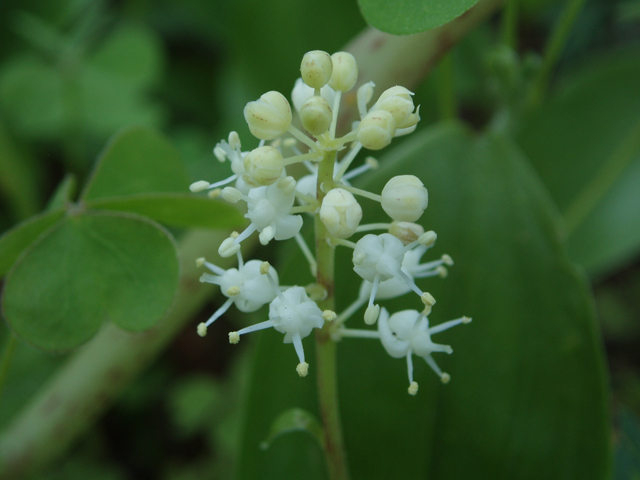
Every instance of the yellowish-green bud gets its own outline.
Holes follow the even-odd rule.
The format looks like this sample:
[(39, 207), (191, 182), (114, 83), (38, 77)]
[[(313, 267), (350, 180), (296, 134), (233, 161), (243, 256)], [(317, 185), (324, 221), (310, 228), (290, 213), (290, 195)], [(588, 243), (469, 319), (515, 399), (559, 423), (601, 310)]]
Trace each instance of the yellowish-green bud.
[(270, 146), (263, 146), (255, 149), (248, 154), (244, 159), (245, 173), (242, 178), (250, 185), (255, 185), (266, 186), (275, 183), (281, 176), (284, 170), (284, 161), (281, 153), (276, 149)]
[(333, 115), (329, 104), (322, 96), (312, 96), (304, 102), (300, 111), (300, 116), (303, 127), (310, 133), (315, 136), (322, 134), (328, 130), (332, 120)]
[(353, 88), (357, 80), (358, 74), (358, 70), (356, 61), (353, 55), (347, 52), (336, 52), (331, 57), (333, 67), (333, 71), (328, 85), (335, 90), (345, 92)]
[(319, 89), (328, 83), (332, 75), (333, 64), (330, 55), (326, 52), (318, 50), (306, 52), (302, 60), (300, 69), (302, 78), (305, 84), (314, 89)]
[(382, 197), (381, 204), (385, 212), (392, 218), (397, 221), (410, 222), (414, 222), (419, 219), (426, 208), (428, 204), (428, 192), (421, 181), (416, 177), (412, 175), (400, 175), (392, 178), (388, 181), (383, 190), (381, 196)]
[(272, 140), (286, 132), (291, 124), (292, 118), (291, 108), (286, 98), (278, 92), (274, 91), (270, 91), (262, 95), (259, 100), (250, 102), (245, 106), (244, 113), (245, 118), (252, 134), (260, 139), (267, 140)]
[(348, 191), (341, 188), (334, 188), (324, 198), (319, 214), (321, 220), (332, 235), (339, 238), (347, 238), (354, 234), (356, 229), (361, 221), (363, 212), (361, 207), (353, 195)]
[(411, 96), (414, 94), (404, 87), (400, 86), (396, 86), (388, 89), (382, 94), (374, 106), (373, 110), (379, 109), (388, 111), (393, 115), (397, 128), (407, 128), (417, 123), (419, 116), (413, 115), (414, 105)]
[(365, 148), (373, 150), (379, 150), (389, 145), (395, 134), (396, 128), (396, 124), (392, 115), (387, 110), (376, 110), (368, 113), (362, 120), (358, 128), (357, 137)]

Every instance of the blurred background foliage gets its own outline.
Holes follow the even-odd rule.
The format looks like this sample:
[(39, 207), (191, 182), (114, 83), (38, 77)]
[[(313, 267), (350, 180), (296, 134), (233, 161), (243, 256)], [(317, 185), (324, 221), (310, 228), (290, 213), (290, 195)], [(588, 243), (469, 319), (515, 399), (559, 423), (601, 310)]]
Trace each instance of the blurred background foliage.
[[(4, 0), (0, 8), (0, 232), (43, 210), (56, 188), (70, 172), (83, 184), (105, 142), (120, 129), (134, 124), (156, 128), (166, 134), (180, 154), (191, 180), (223, 178), (227, 169), (212, 158), (212, 147), (234, 129), (253, 148), (242, 114), (243, 105), (268, 90), (290, 92), (303, 53), (314, 48), (335, 52), (367, 26), (354, 0), (265, 1), (155, 0), (60, 0), (55, 2)], [(201, 318), (195, 318), (189, 331), (178, 336), (167, 351), (70, 453), (37, 479), (152, 479), (175, 480), (232, 478), (238, 453), (239, 417), (251, 345), (231, 349), (221, 337), (209, 336), (204, 341), (192, 334)], [(599, 152), (609, 152), (627, 137), (623, 126), (640, 121), (640, 0), (592, 0), (581, 11), (552, 80), (552, 100), (514, 127), (516, 138), (561, 210), (571, 207), (568, 202), (598, 167)], [(576, 214), (575, 237), (591, 241), (568, 243), (569, 253), (586, 268), (591, 277), (610, 368), (613, 397), (612, 421), (615, 427), (616, 479), (631, 479), (640, 476), (640, 264), (637, 215), (631, 214), (640, 207), (640, 165), (637, 149), (617, 166), (629, 170), (588, 219)], [(536, 69), (547, 37), (565, 4), (554, 0), (520, 0), (516, 55), (500, 49), (500, 15), (478, 27), (453, 49), (447, 60), (453, 67), (453, 92), (458, 116), (479, 130), (495, 120), (494, 112), (522, 103), (522, 86)], [(19, 342), (0, 401), (0, 427), (5, 426), (63, 360), (65, 356), (48, 354)], [(443, 67), (439, 67), (417, 88), (415, 103), (421, 105), (421, 130), (447, 115), (441, 100)], [(224, 331), (237, 313), (232, 312), (219, 322)], [(613, 211), (621, 217), (601, 235)], [(555, 139), (546, 145), (536, 142), (537, 135)], [(205, 318), (218, 302), (213, 300), (200, 317)], [(4, 344), (10, 332), (3, 324), (0, 336)], [(575, 150), (575, 137), (583, 137), (582, 148)]]

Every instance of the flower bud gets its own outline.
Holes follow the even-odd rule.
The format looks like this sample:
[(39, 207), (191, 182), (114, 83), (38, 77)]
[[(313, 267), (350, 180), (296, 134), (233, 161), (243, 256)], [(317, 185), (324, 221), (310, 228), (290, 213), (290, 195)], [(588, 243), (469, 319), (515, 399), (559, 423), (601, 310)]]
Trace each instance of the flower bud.
[(331, 58), (327, 52), (317, 50), (308, 52), (305, 54), (302, 60), (300, 69), (302, 78), (305, 83), (312, 88), (319, 89), (328, 83), (332, 75), (332, 71), (333, 67)]
[(292, 118), (291, 110), (288, 102), (284, 96), (278, 92), (274, 91), (270, 91), (262, 95), (259, 100), (250, 102), (245, 106), (244, 113), (245, 118), (252, 134), (260, 139), (267, 140), (272, 140), (286, 132), (291, 124)]
[(405, 246), (417, 240), (424, 233), (424, 229), (421, 225), (414, 223), (402, 221), (394, 221), (391, 225), (389, 229), (389, 233), (402, 241)]
[(276, 149), (270, 146), (263, 146), (255, 149), (248, 154), (244, 159), (245, 174), (243, 177), (246, 183), (262, 186), (270, 185), (277, 181), (281, 176), (284, 170), (284, 161), (281, 153)]
[(392, 114), (385, 110), (376, 110), (368, 113), (362, 120), (358, 128), (357, 137), (364, 147), (373, 150), (379, 150), (389, 145), (395, 134), (396, 128), (396, 124)]
[(331, 58), (333, 66), (333, 71), (328, 84), (335, 90), (345, 92), (351, 89), (356, 83), (358, 75), (358, 70), (355, 58), (349, 52), (337, 52), (332, 55)]
[(362, 209), (353, 195), (346, 190), (339, 188), (334, 188), (324, 198), (319, 214), (322, 221), (332, 235), (339, 238), (347, 238), (354, 234), (362, 218)]
[(385, 186), (381, 194), (382, 198), (381, 205), (385, 212), (392, 218), (397, 221), (414, 222), (420, 218), (423, 212), (427, 208), (428, 202), (428, 192), (421, 181), (416, 177), (412, 175), (400, 175), (390, 179)]
[(382, 94), (374, 106), (372, 110), (385, 110), (392, 114), (396, 123), (397, 129), (407, 128), (416, 124), (420, 116), (413, 114), (414, 106), (412, 98), (413, 93), (404, 87), (396, 86), (388, 89)]
[(312, 96), (304, 102), (300, 111), (300, 116), (303, 127), (310, 133), (315, 136), (322, 134), (328, 130), (332, 120), (333, 116), (331, 109), (328, 102), (320, 96)]

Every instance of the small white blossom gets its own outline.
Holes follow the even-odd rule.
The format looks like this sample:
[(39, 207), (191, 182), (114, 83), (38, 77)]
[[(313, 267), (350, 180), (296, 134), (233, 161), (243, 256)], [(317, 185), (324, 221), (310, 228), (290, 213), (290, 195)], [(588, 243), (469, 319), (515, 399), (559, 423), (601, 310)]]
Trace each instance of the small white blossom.
[(308, 296), (303, 287), (295, 286), (282, 292), (269, 272), (265, 276), (271, 282), (274, 292), (278, 296), (269, 304), (269, 320), (254, 325), (229, 334), (230, 343), (238, 343), (240, 336), (244, 334), (272, 327), (284, 335), (284, 343), (293, 343), (299, 359), (297, 370), (300, 376), (306, 376), (308, 369), (308, 365), (305, 361), (302, 339), (308, 336), (314, 328), (322, 328), (326, 318), (334, 318), (335, 314), (331, 315), (329, 311), (323, 312)]
[(429, 321), (425, 314), (414, 310), (405, 310), (394, 314), (390, 316), (386, 309), (382, 309), (378, 323), (378, 329), (383, 346), (389, 355), (395, 358), (406, 357), (409, 381), (409, 393), (415, 395), (418, 390), (418, 384), (413, 379), (412, 354), (422, 357), (440, 378), (443, 383), (447, 383), (450, 379), (449, 375), (441, 370), (431, 356), (432, 352), (442, 352), (450, 354), (454, 351), (450, 346), (433, 343), (430, 336), (460, 324), (472, 322), (470, 317), (464, 317), (449, 321), (434, 327), (429, 328)]
[(399, 175), (392, 178), (387, 182), (381, 194), (381, 205), (384, 211), (395, 221), (414, 222), (420, 218), (428, 205), (428, 192), (423, 183), (415, 175)]
[[(225, 270), (207, 261), (203, 258), (197, 260), (197, 264), (206, 266), (213, 274), (204, 273), (199, 281), (219, 285), (221, 292), (228, 299), (206, 322), (201, 323), (198, 327), (198, 332), (201, 336), (205, 336), (208, 327), (225, 313), (233, 303), (241, 312), (254, 312), (264, 305), (270, 302), (276, 297), (276, 293), (270, 284), (268, 278), (261, 274), (260, 268), (263, 262), (254, 259), (244, 263), (240, 252), (238, 252), (238, 267)], [(275, 270), (271, 268), (270, 273), (277, 285), (278, 276)]]

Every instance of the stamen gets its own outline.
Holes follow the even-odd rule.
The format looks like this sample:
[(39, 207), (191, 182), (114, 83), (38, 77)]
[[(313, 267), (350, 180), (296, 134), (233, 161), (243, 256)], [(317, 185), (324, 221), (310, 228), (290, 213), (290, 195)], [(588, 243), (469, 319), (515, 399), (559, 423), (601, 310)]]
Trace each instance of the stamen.
[(366, 224), (360, 225), (356, 228), (356, 233), (367, 231), (378, 230), (388, 230), (391, 225), (390, 223), (374, 223), (370, 224)]
[(268, 321), (261, 322), (257, 324), (247, 327), (244, 328), (236, 332), (238, 336), (256, 331), (262, 330), (265, 329), (270, 328), (273, 326), (273, 322), (270, 320), (266, 320)]
[(300, 363), (305, 363), (305, 357), (301, 338), (300, 333), (294, 333), (292, 336), (292, 340), (294, 347), (299, 359)]
[(197, 181), (193, 183), (189, 186), (190, 191), (194, 193), (202, 191), (208, 189), (210, 186), (209, 182), (203, 180), (201, 181)]
[[(358, 141), (346, 156), (342, 159), (341, 163), (340, 168), (334, 177), (334, 180), (337, 181), (342, 178), (352, 162), (355, 158), (361, 149), (363, 145)], [(356, 175), (351, 175), (350, 179), (351, 178)]]
[(206, 327), (210, 326), (213, 322), (223, 315), (229, 308), (233, 302), (233, 298), (229, 298), (205, 323)]
[(238, 244), (250, 236), (253, 232), (257, 230), (257, 226), (255, 224), (251, 223), (244, 231), (235, 238), (234, 243)]
[(199, 281), (202, 283), (209, 283), (217, 285), (221, 285), (221, 277), (212, 275), (210, 274), (204, 273), (200, 276)]
[(334, 99), (332, 110), (332, 114), (333, 116), (329, 131), (330, 133), (330, 137), (334, 140), (337, 125), (338, 113), (342, 94), (342, 90), (337, 90)]
[(217, 266), (214, 264), (207, 262), (203, 257), (202, 260), (202, 264), (198, 266), (204, 265), (217, 275), (224, 275), (225, 272), (226, 274), (226, 270), (222, 269), (223, 268)]
[(336, 321), (336, 325), (341, 325), (347, 320), (358, 310), (365, 304), (367, 300), (367, 296), (359, 297), (337, 317)]
[(237, 179), (239, 175), (235, 174), (225, 179), (212, 184), (207, 187), (209, 189), (213, 189), (227, 184)]
[(411, 383), (408, 389), (408, 393), (415, 396), (417, 394), (418, 390), (418, 383), (414, 381), (414, 382)]
[(298, 245), (306, 259), (309, 264), (312, 276), (315, 277), (317, 273), (317, 262), (309, 248), (300, 233), (298, 233), (294, 237)]
[(427, 363), (432, 369), (440, 378), (442, 383), (448, 383), (450, 379), (450, 378), (449, 374), (445, 373), (443, 373), (431, 356), (432, 355), (427, 355), (423, 357)]
[(343, 328), (336, 331), (336, 333), (342, 337), (362, 338), (366, 338), (379, 339), (381, 334), (375, 330), (344, 329)]
[(412, 278), (407, 275), (404, 271), (400, 270), (398, 272), (399, 275), (406, 284), (416, 293), (420, 296), (424, 295), (423, 294), (423, 291), (418, 287)]
[(378, 162), (372, 157), (367, 157), (365, 161), (366, 163), (344, 174), (342, 177), (343, 180), (349, 180), (369, 170), (378, 168)]
[(445, 322), (441, 324), (431, 328), (429, 328), (429, 335), (435, 334), (441, 332), (458, 325), (470, 323), (472, 320), (471, 318), (464, 316), (461, 318)]
[(381, 195), (375, 194), (362, 189), (357, 188), (343, 185), (341, 188), (345, 189), (353, 194), (362, 196), (378, 202), (382, 202), (382, 198)]
[(300, 141), (305, 144), (313, 151), (317, 150), (316, 144), (306, 135), (294, 126), (290, 125), (288, 129), (289, 133), (293, 136)]

